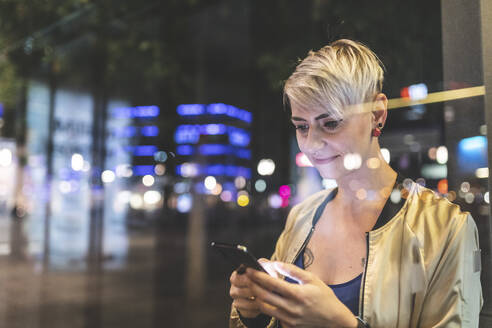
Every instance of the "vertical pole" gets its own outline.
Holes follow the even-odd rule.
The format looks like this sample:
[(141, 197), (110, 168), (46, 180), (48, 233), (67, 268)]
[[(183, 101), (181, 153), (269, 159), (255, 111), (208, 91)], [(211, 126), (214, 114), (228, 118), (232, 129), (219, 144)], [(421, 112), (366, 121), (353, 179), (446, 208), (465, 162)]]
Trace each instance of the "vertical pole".
[[(483, 74), (483, 81), (486, 89), (486, 93), (484, 99), (485, 117), (487, 126), (488, 154), (488, 168), (492, 167), (491, 163), (492, 159), (492, 70), (492, 39), (489, 34), (492, 32), (492, 3), (488, 0), (481, 0), (480, 7), (481, 33)], [(486, 226), (488, 228), (485, 232), (489, 237), (486, 245), (487, 249), (482, 248), (482, 252), (487, 254), (484, 261), (484, 256), (482, 256), (484, 262), (482, 276), (482, 285), (485, 302), (481, 313), (480, 324), (481, 327), (492, 327), (492, 286), (490, 278), (492, 274), (491, 270), (492, 266), (491, 256), (492, 252), (492, 245), (490, 236), (492, 235), (490, 218), (492, 217), (489, 206), (489, 215), (487, 219)], [(489, 174), (488, 186), (489, 184), (489, 190), (492, 183), (492, 178)]]

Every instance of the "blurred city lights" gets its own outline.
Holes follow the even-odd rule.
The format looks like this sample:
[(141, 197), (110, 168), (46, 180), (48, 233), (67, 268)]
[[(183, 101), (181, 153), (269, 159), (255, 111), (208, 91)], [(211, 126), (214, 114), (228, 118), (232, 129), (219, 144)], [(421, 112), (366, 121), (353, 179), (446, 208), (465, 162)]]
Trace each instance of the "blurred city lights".
[(489, 204), (490, 200), (489, 199), (490, 195), (489, 197), (489, 191), (487, 191), (484, 195), (484, 199), (485, 203)]
[(141, 195), (137, 193), (133, 193), (130, 198), (130, 204), (131, 208), (136, 209), (141, 209), (143, 206), (143, 200)]
[(266, 182), (262, 179), (258, 179), (255, 183), (255, 187), (256, 191), (260, 192), (264, 192), (265, 191), (267, 186)]
[(456, 198), (456, 192), (452, 191), (450, 191), (446, 196), (447, 199), (451, 202), (453, 202)]
[(354, 170), (360, 168), (362, 161), (361, 157), (359, 154), (355, 154), (349, 153), (344, 156), (344, 167), (348, 170)]
[(130, 202), (131, 198), (131, 192), (127, 190), (119, 191), (116, 198), (117, 202), (123, 203), (125, 204)]
[(104, 183), (110, 183), (114, 181), (115, 179), (115, 173), (113, 171), (109, 170), (102, 171), (101, 178)]
[(436, 151), (436, 159), (439, 164), (446, 164), (448, 160), (448, 151), (446, 147), (444, 146), (439, 146)]
[(212, 194), (218, 196), (216, 195), (220, 195), (223, 189), (221, 184), (219, 183), (217, 183), (213, 189), (211, 191)]
[(487, 125), (485, 124), (483, 125), (481, 125), (480, 128), (480, 134), (486, 136), (487, 134)]
[(276, 209), (281, 207), (282, 205), (282, 199), (280, 195), (276, 194), (273, 194), (269, 196), (268, 200), (269, 206)]
[(177, 182), (174, 186), (173, 188), (174, 192), (179, 194), (184, 193), (189, 191), (189, 187), (190, 187), (189, 183), (183, 182)]
[(162, 198), (162, 197), (161, 193), (155, 190), (149, 190), (144, 193), (143, 199), (145, 203), (150, 205), (154, 205), (160, 202)]
[(6, 167), (10, 165), (11, 165), (13, 156), (11, 150), (7, 149), (8, 148), (4, 148), (0, 150), (0, 166)]
[(465, 198), (465, 202), (469, 204), (472, 204), (474, 202), (475, 198), (474, 194), (470, 192), (468, 192), (467, 194), (466, 192)]
[(168, 156), (166, 152), (164, 151), (157, 151), (153, 154), (155, 162), (159, 162), (164, 163), (168, 158)]
[(286, 185), (283, 185), (279, 187), (279, 195), (283, 198), (289, 198), (291, 195), (291, 190), (290, 186)]
[(82, 155), (77, 153), (76, 153), (72, 155), (71, 160), (71, 166), (74, 171), (80, 171), (83, 169), (84, 163), (84, 159)]
[(381, 153), (386, 163), (390, 163), (390, 159), (391, 159), (390, 155), (390, 151), (386, 148), (381, 148)]
[(248, 205), (249, 203), (249, 197), (246, 195), (242, 195), (238, 196), (237, 200), (237, 204), (242, 207), (244, 207)]
[(447, 194), (448, 192), (448, 183), (447, 179), (442, 179), (438, 182), (437, 186), (438, 192), (442, 194)]
[(133, 167), (133, 174), (137, 176), (152, 175), (154, 171), (154, 165), (136, 165), (134, 166)]
[(391, 202), (396, 204), (400, 202), (401, 200), (401, 194), (400, 190), (394, 188), (390, 195), (390, 198)]
[(59, 184), (59, 188), (60, 192), (64, 193), (65, 194), (70, 192), (71, 190), (71, 185), (69, 181), (61, 181)]
[(240, 176), (239, 176), (235, 178), (234, 183), (234, 184), (237, 189), (241, 189), (245, 187), (246, 185), (246, 179), (244, 177)]
[(205, 178), (204, 183), (205, 187), (209, 190), (211, 191), (212, 190), (216, 187), (217, 182), (214, 176), (209, 176)]
[(487, 147), (487, 141), (486, 137), (482, 136), (474, 136), (476, 137), (471, 137), (462, 139), (459, 143), (458, 147), (462, 150), (467, 151), (469, 151), (477, 149), (483, 149)]
[(489, 176), (489, 168), (487, 167), (483, 167), (485, 168), (480, 168), (476, 169), (475, 174), (476, 177), (479, 178), (488, 178)]
[(139, 146), (134, 146), (133, 150), (133, 154), (136, 156), (153, 156), (157, 151), (157, 147), (153, 145), (137, 145)]
[(357, 189), (356, 196), (359, 200), (363, 200), (367, 198), (367, 191), (364, 189), (362, 188), (358, 190)]
[(198, 175), (199, 171), (198, 165), (194, 163), (183, 163), (180, 167), (180, 172), (183, 177), (194, 177)]
[(335, 179), (323, 179), (322, 182), (323, 187), (326, 189), (332, 189), (337, 187), (337, 183)]
[(306, 155), (304, 153), (300, 152), (301, 153), (296, 154), (296, 165), (300, 167), (313, 167), (312, 163), (310, 161)]
[(89, 172), (91, 168), (91, 166), (89, 162), (88, 161), (84, 161), (82, 169), (83, 172)]
[(232, 200), (233, 196), (232, 192), (228, 190), (224, 190), (220, 195), (221, 200), (225, 202), (230, 202)]
[(465, 193), (470, 191), (470, 183), (465, 181), (464, 183), (463, 181), (460, 187), (460, 190)]
[(275, 169), (275, 164), (273, 160), (271, 159), (263, 159), (259, 161), (257, 168), (257, 170), (259, 174), (264, 176), (271, 175), (274, 173)]
[(143, 175), (142, 182), (143, 184), (148, 187), (152, 186), (155, 182), (155, 178), (151, 175), (145, 175), (144, 177)]
[(381, 163), (379, 159), (375, 157), (371, 157), (373, 158), (369, 158), (366, 162), (367, 167), (371, 169), (376, 169), (380, 167)]
[(415, 84), (408, 87), (408, 91), (410, 99), (415, 101), (424, 99), (426, 98), (428, 94), (428, 89), (425, 83), (418, 83), (420, 84)]
[(161, 176), (165, 174), (166, 170), (166, 166), (163, 164), (158, 164), (154, 167), (154, 171), (156, 175)]
[(431, 179), (442, 179), (447, 177), (447, 165), (443, 164), (423, 164), (421, 168), (421, 174), (424, 178)]
[(404, 179), (403, 183), (403, 187), (409, 191), (412, 186), (413, 183), (411, 179), (407, 178), (405, 179)]
[(178, 195), (177, 202), (177, 207), (178, 212), (182, 213), (186, 213), (190, 211), (192, 207), (193, 201), (192, 197), (190, 194), (186, 193), (179, 196)]
[(133, 174), (133, 172), (131, 166), (128, 164), (120, 164), (116, 166), (115, 172), (117, 177), (125, 177), (127, 178), (132, 176)]
[(428, 151), (428, 155), (429, 159), (433, 160), (437, 160), (436, 159), (437, 148), (435, 147), (430, 147)]

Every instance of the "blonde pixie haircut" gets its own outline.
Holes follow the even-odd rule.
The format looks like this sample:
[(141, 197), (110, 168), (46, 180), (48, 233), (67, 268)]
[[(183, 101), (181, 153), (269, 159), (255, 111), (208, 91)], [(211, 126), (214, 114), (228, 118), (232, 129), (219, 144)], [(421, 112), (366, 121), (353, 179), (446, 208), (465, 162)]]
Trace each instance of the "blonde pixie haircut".
[(348, 113), (343, 109), (350, 108), (356, 108), (352, 105), (372, 102), (377, 94), (381, 92), (384, 75), (383, 64), (375, 54), (366, 46), (358, 42), (346, 39), (341, 39), (316, 51), (310, 51), (305, 59), (301, 61), (293, 73), (286, 82), (284, 88), (284, 105), (289, 108), (293, 102), (303, 110), (311, 108), (321, 108), (326, 110), (333, 119), (341, 119)]

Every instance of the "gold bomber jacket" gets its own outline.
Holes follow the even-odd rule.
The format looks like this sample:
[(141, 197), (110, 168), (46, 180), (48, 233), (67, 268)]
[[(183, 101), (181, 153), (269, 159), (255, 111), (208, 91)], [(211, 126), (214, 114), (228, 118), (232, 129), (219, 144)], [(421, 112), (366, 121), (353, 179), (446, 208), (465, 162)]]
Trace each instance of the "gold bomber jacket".
[[(478, 327), (479, 315), (483, 302), (480, 280), (480, 253), (477, 228), (471, 215), (428, 189), (413, 182), (406, 190), (406, 200), (396, 214), (388, 218), (384, 224), (366, 233), (367, 245), (367, 259), (360, 290), (359, 316), (373, 328), (380, 327)], [(301, 250), (307, 243), (314, 228), (313, 221), (315, 212), (330, 195), (333, 190), (323, 190), (311, 196), (301, 203), (293, 207), (288, 216), (285, 227), (276, 244), (272, 260), (293, 263)], [(230, 328), (246, 327), (241, 321), (236, 309), (232, 306), (229, 324)], [(273, 317), (267, 327), (272, 328), (279, 326), (278, 321)]]

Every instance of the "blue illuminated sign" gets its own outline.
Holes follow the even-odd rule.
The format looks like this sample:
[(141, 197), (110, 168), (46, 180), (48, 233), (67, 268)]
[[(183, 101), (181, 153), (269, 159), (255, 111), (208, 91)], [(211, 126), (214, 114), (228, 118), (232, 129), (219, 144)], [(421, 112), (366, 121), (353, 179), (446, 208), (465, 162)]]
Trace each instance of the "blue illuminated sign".
[(133, 174), (136, 176), (153, 175), (154, 173), (154, 166), (152, 165), (137, 165), (133, 166)]
[(4, 113), (4, 107), (2, 103), (0, 103), (0, 117), (3, 117)]
[(157, 126), (153, 125), (148, 125), (150, 126), (143, 126), (141, 129), (141, 135), (147, 137), (153, 137), (158, 136), (159, 132), (159, 128)]
[(182, 104), (177, 107), (177, 113), (181, 116), (188, 116), (209, 114), (210, 115), (224, 115), (244, 121), (248, 123), (252, 123), (252, 114), (246, 110), (240, 109), (234, 106), (221, 103), (214, 103), (207, 106), (200, 104)]
[(458, 165), (461, 170), (468, 172), (474, 172), (477, 168), (488, 167), (487, 158), (487, 138), (484, 136), (476, 136), (474, 137), (466, 138), (461, 140), (458, 144)]
[(205, 106), (201, 104), (182, 104), (177, 107), (177, 113), (181, 116), (185, 116), (200, 115), (205, 114)]
[[(224, 176), (233, 177), (242, 176), (248, 179), (251, 179), (251, 169), (249, 168), (239, 166), (218, 164), (211, 164), (207, 165), (198, 165), (198, 171), (197, 175), (201, 176), (205, 175), (220, 176)], [(176, 168), (176, 174), (184, 177), (182, 170), (182, 165), (178, 165)]]
[(250, 133), (242, 129), (233, 127), (229, 127), (229, 141), (232, 145), (245, 147), (249, 145), (250, 141)]
[(177, 155), (186, 156), (192, 155), (194, 154), (194, 150), (193, 146), (189, 145), (179, 145), (178, 147), (177, 145), (176, 151)]
[(180, 144), (189, 143), (194, 144), (198, 143), (200, 136), (200, 125), (181, 125), (179, 126), (178, 126), (175, 132), (174, 138), (176, 143)]
[(153, 118), (159, 116), (160, 110), (158, 106), (152, 105), (154, 106), (144, 106), (130, 107), (126, 107), (116, 108), (112, 110), (112, 116), (116, 118)]
[(156, 151), (157, 151), (157, 147), (152, 145), (142, 145), (138, 146), (135, 146), (133, 150), (134, 155), (137, 156), (153, 156)]

